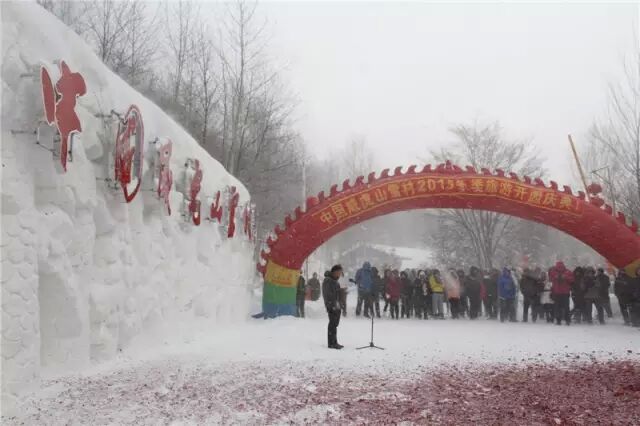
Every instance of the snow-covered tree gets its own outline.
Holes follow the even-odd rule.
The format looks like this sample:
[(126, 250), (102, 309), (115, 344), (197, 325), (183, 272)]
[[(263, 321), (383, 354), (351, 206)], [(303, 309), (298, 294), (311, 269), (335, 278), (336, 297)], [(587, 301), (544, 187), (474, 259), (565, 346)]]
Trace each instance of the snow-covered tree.
[[(449, 160), (462, 165), (470, 164), (478, 170), (485, 167), (491, 169), (501, 169), (540, 178), (544, 173), (542, 160), (527, 141), (513, 141), (506, 138), (498, 122), (484, 124), (477, 122), (455, 125), (450, 130), (455, 139), (453, 143), (438, 151), (430, 152), (437, 164)], [(530, 240), (531, 236), (518, 233), (516, 224), (520, 220), (510, 216), (487, 211), (457, 209), (441, 211), (442, 220), (441, 226), (455, 228), (447, 232), (441, 231), (434, 242), (437, 247), (443, 244), (438, 238), (450, 239), (451, 255), (460, 258), (468, 258), (470, 247), (475, 255), (475, 263), (482, 267), (488, 268), (496, 265), (497, 261), (504, 263), (506, 259), (511, 259), (510, 253), (516, 240), (526, 238)]]

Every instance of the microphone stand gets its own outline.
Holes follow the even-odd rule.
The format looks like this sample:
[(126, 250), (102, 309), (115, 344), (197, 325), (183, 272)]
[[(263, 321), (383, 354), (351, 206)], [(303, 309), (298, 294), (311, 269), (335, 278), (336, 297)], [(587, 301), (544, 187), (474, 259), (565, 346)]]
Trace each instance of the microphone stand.
[(369, 345), (356, 348), (358, 350), (366, 348), (374, 348), (382, 350), (386, 349), (385, 348), (377, 346), (374, 343), (374, 316), (373, 307), (372, 305), (371, 320), (371, 339)]
[[(382, 350), (386, 349), (375, 345), (373, 341), (374, 340), (373, 335), (374, 337), (374, 314), (373, 305), (371, 308), (371, 339), (369, 345), (355, 348), (358, 350), (366, 348), (374, 348)], [(355, 280), (351, 279), (349, 279), (349, 281), (355, 284), (357, 284)], [(366, 313), (366, 303), (365, 305), (365, 315)]]

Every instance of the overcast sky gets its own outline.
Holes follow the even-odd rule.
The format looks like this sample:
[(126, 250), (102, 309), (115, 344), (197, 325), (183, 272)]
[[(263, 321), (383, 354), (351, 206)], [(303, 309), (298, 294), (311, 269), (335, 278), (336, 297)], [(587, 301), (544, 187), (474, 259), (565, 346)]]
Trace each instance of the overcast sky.
[(531, 139), (546, 157), (549, 176), (563, 183), (573, 181), (567, 137), (570, 132), (580, 144), (592, 120), (603, 112), (607, 82), (620, 72), (622, 58), (632, 50), (638, 14), (637, 5), (488, 5), (401, 3), (280, 2), (260, 4), (261, 12), (266, 14), (273, 36), (271, 46), (280, 59), (285, 58), (288, 82), (300, 101), (298, 127), (315, 153), (321, 155), (333, 147), (339, 147), (354, 135), (364, 135), (375, 150), (380, 167), (415, 163), (425, 157), (429, 149), (452, 140), (446, 128), (458, 122), (499, 120), (510, 137)]

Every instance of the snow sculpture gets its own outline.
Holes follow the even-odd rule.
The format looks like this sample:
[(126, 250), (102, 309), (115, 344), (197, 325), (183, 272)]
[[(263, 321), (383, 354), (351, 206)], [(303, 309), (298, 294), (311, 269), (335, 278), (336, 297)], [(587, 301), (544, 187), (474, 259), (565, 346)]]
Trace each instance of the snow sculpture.
[(173, 183), (173, 175), (170, 166), (170, 162), (172, 151), (172, 141), (166, 137), (164, 140), (158, 140), (156, 143), (156, 153), (154, 165), (154, 173), (156, 184), (156, 193), (158, 198), (164, 201), (168, 216), (171, 215), (170, 197), (169, 198)]
[(255, 217), (255, 205), (247, 201), (244, 206), (243, 213), (243, 230), (244, 234), (249, 241), (253, 240), (254, 231), (253, 226)]
[(227, 238), (233, 238), (235, 234), (235, 230), (236, 226), (235, 223), (236, 217), (236, 211), (238, 206), (239, 200), (239, 194), (238, 194), (235, 186), (231, 186), (229, 193), (229, 214), (228, 219)]
[[(144, 130), (142, 116), (137, 106), (131, 105), (123, 117), (119, 121), (115, 147), (115, 179), (120, 185), (127, 203), (131, 202), (139, 191), (142, 180), (144, 137)], [(136, 180), (135, 186), (131, 193), (129, 187), (134, 177)]]
[(77, 98), (86, 94), (87, 90), (84, 78), (78, 72), (72, 72), (64, 61), (59, 61), (59, 68), (60, 75), (54, 86), (49, 70), (43, 65), (40, 70), (40, 75), (46, 123), (57, 128), (58, 135), (54, 137), (53, 154), (57, 171), (64, 173), (67, 169), (67, 157), (71, 162), (73, 157), (72, 144), (74, 135), (83, 129), (75, 110)]
[(199, 160), (189, 158), (185, 164), (185, 168), (182, 191), (185, 198), (185, 202), (183, 208), (183, 215), (186, 221), (190, 221), (197, 226), (200, 225), (201, 219), (201, 203), (198, 197), (201, 187), (201, 182), (203, 177), (203, 173), (201, 169)]
[(221, 205), (221, 191), (217, 191), (216, 193), (215, 200), (212, 202), (210, 210), (210, 220), (213, 220), (211, 221), (217, 220), (219, 224), (220, 223), (222, 222), (222, 218), (223, 208)]

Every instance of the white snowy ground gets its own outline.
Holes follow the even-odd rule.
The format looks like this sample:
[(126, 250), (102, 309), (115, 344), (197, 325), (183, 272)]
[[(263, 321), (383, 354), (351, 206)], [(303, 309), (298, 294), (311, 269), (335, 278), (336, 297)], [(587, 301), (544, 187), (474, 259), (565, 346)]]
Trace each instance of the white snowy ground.
[[(239, 424), (340, 422), (340, 411), (336, 404), (318, 402), (318, 393), (332, 393), (320, 387), (327, 377), (349, 387), (349, 381), (357, 377), (364, 386), (359, 398), (388, 398), (402, 400), (405, 396), (396, 392), (387, 395), (384, 390), (385, 381), (408, 380), (447, 365), (459, 366), (513, 363), (560, 363), (569, 360), (630, 360), (640, 363), (640, 331), (622, 326), (616, 318), (605, 326), (591, 325), (556, 326), (543, 323), (501, 323), (488, 320), (393, 320), (384, 318), (376, 323), (375, 342), (387, 350), (354, 349), (369, 342), (369, 320), (353, 317), (353, 302), (347, 318), (342, 320), (339, 329), (339, 341), (346, 346), (342, 351), (326, 349), (326, 319), (320, 302), (307, 302), (307, 319), (283, 318), (272, 320), (252, 320), (242, 324), (214, 326), (192, 324), (165, 331), (167, 336), (162, 346), (151, 346), (141, 339), (116, 360), (98, 365), (80, 374), (50, 377), (43, 382), (43, 389), (24, 404), (18, 417), (4, 420), (4, 424)], [(286, 397), (292, 392), (304, 397), (301, 401)]]

